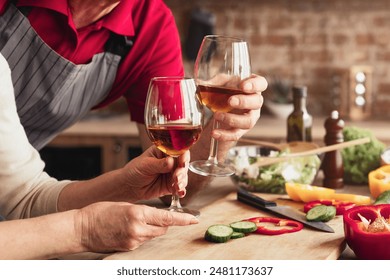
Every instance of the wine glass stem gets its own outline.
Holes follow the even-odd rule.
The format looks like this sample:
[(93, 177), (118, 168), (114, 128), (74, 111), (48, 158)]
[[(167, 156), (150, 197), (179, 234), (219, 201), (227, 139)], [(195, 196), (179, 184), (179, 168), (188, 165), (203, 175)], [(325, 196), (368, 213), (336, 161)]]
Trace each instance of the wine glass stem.
[[(172, 197), (171, 200), (171, 204), (169, 208), (172, 209), (181, 209), (182, 207), (180, 201), (179, 196), (176, 189), (175, 190), (175, 186), (171, 186), (173, 187)], [(174, 169), (173, 167), (172, 176), (174, 171), (178, 165), (177, 159), (178, 158), (174, 157)]]
[[(208, 161), (214, 163), (212, 164), (217, 164), (218, 162), (217, 157), (218, 145), (218, 141), (211, 137), (210, 151), (208, 159)], [(219, 122), (214, 119), (213, 122), (213, 130), (218, 129), (219, 127)]]
[(183, 207), (181, 206), (179, 197), (176, 192), (176, 191), (172, 194), (172, 198), (170, 208), (172, 208), (179, 209)]

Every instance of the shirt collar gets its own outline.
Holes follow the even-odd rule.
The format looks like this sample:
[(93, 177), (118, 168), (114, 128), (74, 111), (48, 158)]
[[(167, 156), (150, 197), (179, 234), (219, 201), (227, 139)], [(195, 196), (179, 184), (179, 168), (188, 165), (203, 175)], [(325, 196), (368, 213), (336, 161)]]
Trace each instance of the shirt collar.
[[(135, 1), (122, 0), (119, 4), (113, 11), (98, 22), (99, 26), (106, 28), (118, 34), (129, 36), (134, 36), (134, 25), (132, 15), (133, 6)], [(67, 0), (19, 0), (17, 6), (28, 6), (44, 8), (50, 9), (68, 16), (68, 12), (69, 6)]]

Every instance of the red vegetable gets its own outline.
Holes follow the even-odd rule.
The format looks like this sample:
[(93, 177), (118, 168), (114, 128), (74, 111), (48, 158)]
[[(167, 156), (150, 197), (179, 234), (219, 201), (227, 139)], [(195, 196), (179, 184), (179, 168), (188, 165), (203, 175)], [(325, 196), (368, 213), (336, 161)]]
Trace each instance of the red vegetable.
[[(390, 259), (390, 232), (386, 226), (376, 227), (376, 222), (381, 221), (387, 223), (390, 216), (390, 204), (382, 204), (380, 205), (358, 206), (346, 211), (343, 216), (344, 222), (344, 231), (346, 240), (349, 246), (354, 252), (359, 259)], [(366, 228), (369, 223), (368, 229)]]
[[(257, 227), (256, 233), (268, 235), (277, 235), (294, 232), (299, 231), (303, 228), (303, 224), (297, 221), (290, 220), (271, 217), (254, 217), (246, 220), (256, 223)], [(267, 227), (266, 223), (271, 223), (276, 225), (273, 227)], [(277, 227), (282, 227), (278, 229)]]
[(313, 201), (307, 202), (304, 206), (304, 212), (306, 213), (312, 208), (319, 205), (334, 206), (336, 209), (336, 215), (342, 215), (344, 214), (346, 210), (350, 209), (356, 206), (357, 205), (351, 202), (345, 202), (337, 200), (315, 200)]

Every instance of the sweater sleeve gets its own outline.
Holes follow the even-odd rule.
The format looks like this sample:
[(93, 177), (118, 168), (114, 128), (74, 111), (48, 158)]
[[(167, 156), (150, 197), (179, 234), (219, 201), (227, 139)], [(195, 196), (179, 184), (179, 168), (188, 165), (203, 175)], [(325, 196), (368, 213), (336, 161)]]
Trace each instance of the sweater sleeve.
[(57, 202), (59, 194), (63, 188), (70, 181), (59, 181), (51, 177), (44, 172), (44, 163), (41, 159), (39, 153), (30, 145), (17, 113), (10, 71), (8, 64), (4, 57), (0, 54), (0, 214), (7, 219), (25, 218), (52, 213), (57, 211)]

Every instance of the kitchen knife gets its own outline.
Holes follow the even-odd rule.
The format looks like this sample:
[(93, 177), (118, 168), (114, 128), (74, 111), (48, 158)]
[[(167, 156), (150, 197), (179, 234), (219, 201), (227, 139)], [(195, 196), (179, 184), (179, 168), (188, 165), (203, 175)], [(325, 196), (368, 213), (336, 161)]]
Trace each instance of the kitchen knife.
[(326, 232), (334, 233), (334, 231), (331, 227), (326, 224), (322, 222), (311, 222), (307, 220), (304, 214), (300, 213), (296, 210), (289, 206), (278, 206), (276, 202), (266, 200), (258, 196), (251, 193), (243, 188), (239, 187), (237, 191), (237, 199), (242, 202), (246, 204), (262, 210), (277, 214), (277, 215), (281, 216), (300, 222), (309, 227), (320, 230)]

